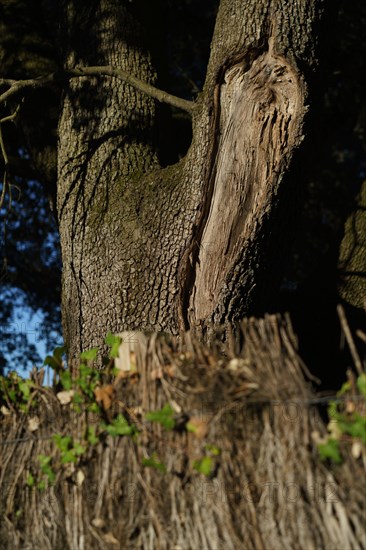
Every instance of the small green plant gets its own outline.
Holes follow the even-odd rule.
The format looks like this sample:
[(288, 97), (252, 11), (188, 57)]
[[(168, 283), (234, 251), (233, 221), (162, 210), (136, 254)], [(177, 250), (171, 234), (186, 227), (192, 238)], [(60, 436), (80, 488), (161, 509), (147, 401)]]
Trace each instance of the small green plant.
[(55, 443), (60, 452), (60, 459), (62, 464), (73, 463), (77, 463), (78, 459), (86, 450), (86, 446), (83, 446), (79, 441), (74, 441), (72, 437), (68, 436), (61, 436), (60, 434), (56, 434), (52, 437)]
[(122, 342), (122, 338), (109, 332), (106, 337), (105, 340), (105, 344), (111, 347), (109, 354), (109, 358), (113, 359), (117, 358), (119, 353), (119, 348)]
[(340, 451), (340, 443), (338, 439), (334, 439), (329, 437), (325, 443), (318, 443), (318, 449), (319, 455), (322, 461), (329, 459), (335, 463), (338, 464), (342, 463), (342, 459)]
[(34, 476), (30, 473), (29, 473), (26, 480), (26, 483), (28, 487), (33, 487), (35, 484), (35, 480)]
[(163, 473), (166, 473), (167, 469), (165, 465), (160, 461), (156, 454), (154, 452), (150, 458), (143, 458), (142, 463), (143, 467), (150, 467), (159, 471)]
[(101, 426), (102, 430), (106, 431), (110, 435), (114, 437), (119, 436), (133, 435), (138, 432), (134, 425), (130, 425), (125, 417), (121, 413), (108, 424), (102, 422)]
[(28, 379), (24, 379), (15, 372), (10, 372), (7, 377), (0, 376), (0, 402), (10, 408), (15, 408), (23, 412), (25, 412), (36, 403), (35, 397), (37, 392), (37, 387), (33, 380)]
[[(56, 478), (56, 474), (52, 467), (52, 457), (44, 455), (39, 455), (38, 458), (40, 465), (41, 472), (43, 473), (47, 480), (50, 485), (54, 483)], [(44, 489), (46, 487), (46, 483), (43, 479), (38, 485), (39, 490), (40, 489)]]
[(172, 430), (175, 426), (174, 411), (168, 402), (161, 410), (154, 411), (147, 413), (145, 417), (148, 421), (160, 423), (164, 428), (168, 430)]
[(337, 464), (343, 463), (343, 455), (342, 451), (347, 442), (352, 444), (352, 453), (356, 459), (360, 455), (362, 447), (365, 453), (366, 441), (366, 373), (362, 373), (357, 379), (354, 385), (353, 378), (349, 373), (349, 380), (345, 383), (337, 394), (338, 397), (343, 397), (343, 401), (330, 401), (328, 408), (328, 415), (330, 419), (328, 426), (329, 436), (324, 440), (318, 443), (318, 449), (321, 460), (326, 460), (328, 459)]
[(206, 444), (205, 447), (206, 455), (199, 459), (194, 461), (192, 465), (193, 469), (206, 476), (206, 477), (210, 477), (214, 472), (216, 468), (217, 461), (217, 457), (221, 454), (221, 450), (217, 446), (210, 444)]
[(50, 366), (56, 373), (63, 370), (63, 359), (62, 359), (66, 352), (66, 350), (65, 346), (61, 346), (55, 348), (52, 356), (50, 355), (47, 356), (44, 361), (44, 365)]
[(212, 457), (208, 456), (205, 456), (200, 459), (194, 461), (193, 464), (193, 469), (201, 473), (207, 477), (208, 477), (212, 474), (214, 467), (214, 461)]
[[(99, 349), (95, 347), (80, 354), (80, 362), (77, 373), (73, 374), (66, 369), (64, 361), (65, 347), (57, 347), (52, 354), (47, 356), (44, 363), (54, 371), (53, 388), (62, 405), (70, 403), (75, 412), (96, 413), (99, 423), (87, 425), (81, 438), (77, 439), (67, 434), (53, 434), (52, 439), (59, 453), (38, 456), (40, 474), (28, 473), (25, 483), (29, 487), (37, 487), (40, 491), (55, 483), (57, 473), (61, 468), (70, 464), (77, 465), (89, 448), (98, 444), (107, 435), (114, 437), (132, 436), (137, 443), (141, 427), (133, 412), (134, 423), (131, 422), (129, 409), (126, 416), (120, 412), (113, 414), (112, 404), (115, 399), (115, 386), (111, 377), (121, 374), (114, 369), (114, 360), (118, 355), (122, 339), (110, 333), (105, 337), (105, 344), (110, 347), (109, 357), (103, 358), (104, 369), (93, 368), (93, 363), (98, 359)], [(7, 378), (0, 377), (0, 405), (4, 402), (11, 405), (12, 410), (29, 408), (40, 388), (39, 383), (32, 380), (25, 380), (15, 373), (11, 373)], [(144, 415), (147, 421), (159, 424), (166, 430), (172, 430), (177, 427), (176, 413), (168, 402), (162, 409), (148, 412)], [(215, 471), (220, 450), (214, 445), (205, 445), (205, 456), (195, 461), (192, 466), (196, 471), (206, 476), (211, 476)], [(144, 468), (152, 468), (164, 474), (167, 468), (155, 452), (141, 461)], [(185, 425), (187, 432), (192, 432), (201, 437), (201, 433), (193, 421)], [(146, 434), (154, 438), (154, 433), (147, 430)], [(90, 417), (86, 414), (87, 423)], [(4, 414), (10, 414), (7, 410)]]

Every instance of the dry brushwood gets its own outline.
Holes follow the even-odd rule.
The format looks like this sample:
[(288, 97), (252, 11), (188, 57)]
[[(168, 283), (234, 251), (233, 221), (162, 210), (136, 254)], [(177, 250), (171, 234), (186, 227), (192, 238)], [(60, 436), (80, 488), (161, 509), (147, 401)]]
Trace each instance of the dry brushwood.
[[(35, 471), (38, 455), (55, 453), (52, 441), (43, 438), (54, 432), (82, 435), (91, 417), (73, 412), (69, 406), (61, 405), (50, 390), (43, 389), (38, 413), (40, 428), (32, 435), (22, 415), (9, 414), (3, 421), (3, 443), (0, 447), (0, 470), (2, 520), (0, 530), (3, 548), (80, 549), (225, 549), (365, 549), (365, 490), (362, 463), (349, 454), (341, 465), (332, 466), (321, 462), (312, 437), (314, 431), (324, 436), (326, 429), (313, 403), (314, 397), (306, 370), (297, 353), (297, 343), (289, 322), (276, 316), (268, 316), (262, 320), (249, 319), (241, 322), (240, 341), (206, 347), (187, 334), (183, 343), (158, 335), (139, 336), (132, 359), (137, 368), (131, 376), (125, 370), (108, 394), (114, 402), (106, 412), (111, 416), (121, 411), (139, 428), (139, 437), (107, 437), (80, 459), (80, 463), (59, 470), (54, 486), (42, 490), (26, 487), (25, 481), (30, 471)], [(145, 413), (162, 409), (168, 402), (174, 411), (176, 428), (167, 432), (161, 424), (145, 421)], [(209, 455), (214, 466), (208, 476), (202, 475), (193, 465)], [(142, 466), (143, 459), (152, 458), (165, 466), (165, 471)]]

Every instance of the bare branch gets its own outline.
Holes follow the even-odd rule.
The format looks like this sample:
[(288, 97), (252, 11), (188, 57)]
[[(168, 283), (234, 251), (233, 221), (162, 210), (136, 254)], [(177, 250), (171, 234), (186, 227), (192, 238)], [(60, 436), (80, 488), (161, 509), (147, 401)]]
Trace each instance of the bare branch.
[(123, 81), (149, 96), (154, 98), (161, 102), (168, 104), (191, 113), (194, 109), (194, 102), (183, 99), (168, 93), (149, 84), (120, 69), (109, 66), (95, 66), (93, 67), (78, 67), (74, 69), (69, 69), (62, 72), (54, 73), (41, 77), (25, 80), (0, 79), (0, 85), (8, 85), (9, 87), (0, 97), (0, 104), (5, 102), (8, 98), (18, 93), (23, 90), (44, 87), (53, 84), (58, 84), (66, 79), (94, 76), (108, 76), (117, 78)]

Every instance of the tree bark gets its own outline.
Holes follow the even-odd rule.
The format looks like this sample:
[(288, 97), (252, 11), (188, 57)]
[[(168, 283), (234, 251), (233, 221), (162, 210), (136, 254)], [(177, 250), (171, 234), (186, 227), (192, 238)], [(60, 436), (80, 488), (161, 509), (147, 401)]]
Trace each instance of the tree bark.
[[(174, 333), (191, 328), (205, 332), (215, 325), (234, 321), (254, 309), (271, 287), (269, 279), (276, 280), (276, 273), (270, 273), (271, 259), (281, 247), (274, 226), (279, 196), (295, 150), (301, 141), (307, 94), (307, 73), (315, 63), (314, 29), (320, 14), (319, 3), (314, 0), (299, 3), (222, 0), (218, 13), (204, 88), (196, 103), (193, 116), (193, 139), (188, 155), (176, 165), (161, 170), (154, 146), (154, 133), (158, 119), (154, 101), (115, 79), (82, 79), (71, 85), (65, 96), (59, 131), (58, 207), (63, 261), (63, 288), (64, 334), (72, 358), (85, 348), (100, 344), (105, 332), (140, 329), (164, 330)], [(154, 83), (155, 74), (137, 11), (112, 1), (102, 0), (82, 15), (85, 26), (70, 44), (65, 60), (66, 67), (96, 64), (110, 64), (128, 71), (149, 83)], [(72, 11), (70, 3), (65, 21), (71, 35), (80, 24), (80, 14)]]
[(340, 247), (339, 262), (340, 279), (339, 286), (339, 291), (342, 298), (349, 304), (362, 310), (366, 307), (366, 181), (364, 181), (359, 194), (356, 200), (355, 208), (346, 221), (344, 236)]

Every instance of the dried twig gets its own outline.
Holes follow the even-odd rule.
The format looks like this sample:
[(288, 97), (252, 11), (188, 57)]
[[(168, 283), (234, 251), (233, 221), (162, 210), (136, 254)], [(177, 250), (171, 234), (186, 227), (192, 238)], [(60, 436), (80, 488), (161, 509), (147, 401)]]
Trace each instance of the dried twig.
[(362, 362), (361, 361), (356, 347), (349, 327), (345, 314), (343, 306), (340, 303), (337, 307), (337, 310), (341, 325), (346, 339), (358, 374), (363, 374)]
[(52, 85), (59, 85), (73, 78), (78, 78), (92, 76), (108, 76), (117, 78), (132, 86), (147, 95), (156, 99), (160, 102), (166, 103), (188, 112), (192, 112), (194, 108), (194, 102), (183, 99), (168, 93), (153, 86), (143, 81), (121, 69), (110, 66), (93, 66), (91, 67), (81, 67), (53, 73), (32, 79), (22, 80), (4, 79), (0, 79), (0, 85), (6, 85), (10, 87), (0, 96), (0, 104), (5, 102), (7, 99), (16, 94), (27, 89), (35, 89)]

